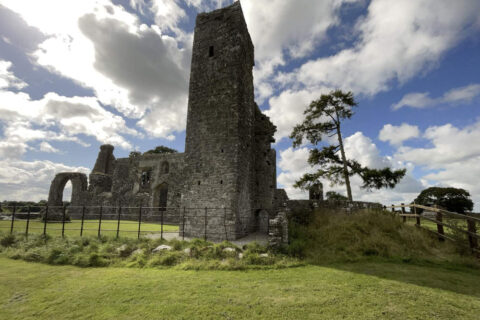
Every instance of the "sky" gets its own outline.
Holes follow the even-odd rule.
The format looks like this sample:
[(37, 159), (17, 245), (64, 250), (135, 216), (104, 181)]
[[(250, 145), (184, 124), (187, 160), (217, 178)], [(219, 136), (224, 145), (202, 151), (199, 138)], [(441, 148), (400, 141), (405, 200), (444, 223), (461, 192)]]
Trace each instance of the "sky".
[[(294, 126), (302, 121), (304, 110), (311, 101), (336, 88), (353, 92), (358, 103), (353, 117), (344, 123), (342, 131), (347, 156), (369, 167), (407, 168), (407, 175), (394, 189), (362, 190), (359, 178), (352, 178), (353, 200), (379, 202), (387, 205), (412, 202), (421, 190), (433, 186), (449, 186), (467, 189), (471, 193), (476, 212), (480, 209), (480, 1), (476, 0), (322, 0), (240, 0), (255, 49), (254, 85), (256, 102), (277, 127), (276, 137), (278, 188), (285, 188), (290, 198), (307, 198), (306, 192), (291, 187), (305, 173), (313, 170), (307, 163), (309, 145), (293, 148), (289, 136)], [(127, 157), (131, 151), (146, 151), (162, 144), (183, 152), (184, 146), (191, 51), (196, 14), (229, 5), (234, 0), (29, 0), (0, 0), (0, 200), (38, 200), (47, 198), (50, 183), (56, 173), (67, 171), (91, 172), (101, 143), (115, 145), (115, 157)], [(328, 181), (323, 181), (325, 191), (331, 190), (346, 194), (345, 186), (331, 186)]]

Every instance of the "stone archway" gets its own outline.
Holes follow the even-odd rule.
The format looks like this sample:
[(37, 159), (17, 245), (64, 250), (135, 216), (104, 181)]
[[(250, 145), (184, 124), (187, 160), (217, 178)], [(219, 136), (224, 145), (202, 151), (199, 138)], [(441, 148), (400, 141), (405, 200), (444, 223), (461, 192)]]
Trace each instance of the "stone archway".
[(57, 174), (51, 183), (48, 200), (49, 211), (48, 213), (47, 220), (51, 221), (55, 221), (62, 220), (62, 212), (61, 208), (63, 205), (63, 193), (66, 183), (71, 180), (72, 185), (72, 192), (71, 205), (82, 205), (80, 204), (82, 193), (86, 191), (88, 186), (87, 177), (85, 174), (76, 172), (65, 172)]

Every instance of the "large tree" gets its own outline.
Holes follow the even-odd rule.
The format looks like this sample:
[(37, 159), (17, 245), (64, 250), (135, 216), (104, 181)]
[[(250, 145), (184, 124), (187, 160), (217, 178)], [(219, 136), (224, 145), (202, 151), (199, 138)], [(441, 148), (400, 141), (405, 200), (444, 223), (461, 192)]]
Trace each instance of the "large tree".
[[(370, 189), (393, 188), (405, 175), (407, 169), (393, 170), (387, 167), (382, 169), (374, 169), (363, 166), (354, 159), (347, 159), (344, 148), (341, 127), (342, 121), (352, 118), (353, 110), (357, 105), (352, 92), (344, 92), (340, 90), (335, 90), (325, 95), (321, 95), (319, 99), (312, 101), (305, 111), (305, 118), (303, 122), (295, 126), (290, 137), (293, 141), (293, 146), (298, 147), (306, 140), (314, 146), (310, 151), (308, 162), (311, 166), (318, 166), (319, 168), (316, 172), (306, 174), (293, 185), (298, 188), (308, 189), (321, 178), (329, 180), (333, 184), (346, 184), (348, 200), (352, 201), (352, 194), (350, 182), (350, 177), (354, 175), (360, 176), (363, 182), (362, 188)], [(339, 144), (327, 145), (319, 149), (319, 144), (323, 142), (325, 137), (336, 137)]]
[[(414, 201), (415, 203), (427, 206), (438, 205), (444, 208), (449, 211), (460, 213), (464, 213), (467, 211), (473, 211), (473, 203), (470, 197), (470, 193), (464, 189), (458, 188), (448, 187), (444, 188), (440, 187), (431, 187), (422, 191), (417, 197)], [(424, 210), (420, 210), (420, 214), (421, 212)]]

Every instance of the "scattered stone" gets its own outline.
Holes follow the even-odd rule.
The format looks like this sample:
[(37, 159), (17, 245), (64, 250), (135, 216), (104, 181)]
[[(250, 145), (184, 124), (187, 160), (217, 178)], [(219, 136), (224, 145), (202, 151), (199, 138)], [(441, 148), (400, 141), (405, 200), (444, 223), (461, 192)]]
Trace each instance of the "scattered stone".
[(184, 252), (185, 253), (189, 255), (190, 255), (191, 251), (191, 249), (189, 248), (187, 248), (183, 250)]
[(133, 251), (132, 254), (133, 255), (140, 255), (144, 253), (144, 250), (142, 249), (137, 249)]
[(264, 258), (268, 258), (269, 257), (268, 253), (263, 253), (259, 255), (260, 257)]
[(227, 247), (222, 250), (225, 252), (235, 252), (236, 250), (236, 249), (229, 247)]
[(242, 254), (244, 253), (239, 253), (238, 256), (239, 259), (242, 259), (244, 255)]
[(159, 252), (165, 250), (169, 251), (172, 250), (172, 247), (167, 245), (161, 245), (151, 251), (154, 253)]
[(125, 244), (122, 245), (115, 250), (119, 253), (123, 252), (127, 249), (127, 245)]

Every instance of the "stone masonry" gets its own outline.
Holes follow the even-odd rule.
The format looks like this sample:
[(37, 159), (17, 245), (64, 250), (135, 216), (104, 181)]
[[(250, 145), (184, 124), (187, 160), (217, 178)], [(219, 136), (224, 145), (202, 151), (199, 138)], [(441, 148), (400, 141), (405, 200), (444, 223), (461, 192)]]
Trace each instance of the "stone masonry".
[[(194, 37), (190, 78), (185, 153), (159, 154), (147, 154), (126, 158), (116, 159), (113, 154), (114, 146), (102, 145), (87, 185), (86, 175), (78, 173), (59, 173), (52, 182), (48, 205), (57, 206), (62, 204), (62, 194), (66, 181), (71, 180), (73, 185), (72, 206), (103, 206), (154, 207), (164, 212), (166, 217), (175, 223), (187, 212), (186, 224), (181, 223), (181, 231), (188, 237), (203, 237), (206, 231), (210, 239), (236, 239), (255, 231), (267, 231), (269, 219), (275, 217), (280, 206), (288, 200), (284, 191), (276, 188), (276, 152), (271, 146), (276, 128), (260, 110), (254, 100), (253, 76), (252, 71), (254, 64), (254, 49), (239, 1), (232, 5), (209, 13), (202, 13), (197, 16)], [(208, 223), (205, 227), (205, 212), (208, 216)]]

